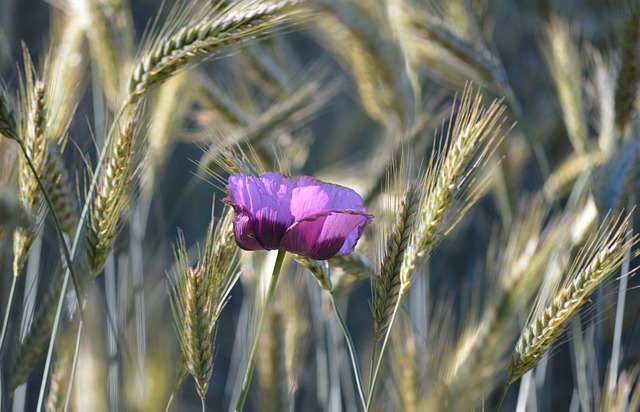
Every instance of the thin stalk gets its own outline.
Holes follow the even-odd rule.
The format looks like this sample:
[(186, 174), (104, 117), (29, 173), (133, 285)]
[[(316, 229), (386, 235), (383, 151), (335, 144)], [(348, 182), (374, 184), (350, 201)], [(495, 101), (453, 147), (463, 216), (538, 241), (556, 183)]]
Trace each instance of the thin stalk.
[[(74, 259), (78, 250), (82, 233), (83, 227), (89, 211), (91, 202), (98, 180), (100, 172), (106, 158), (107, 151), (118, 121), (126, 109), (133, 100), (130, 97), (121, 107), (115, 116), (104, 143), (103, 148), (99, 157), (81, 214), (70, 253), (71, 258)], [(41, 412), (43, 405), (48, 379), (49, 372), (53, 355), (53, 351), (64, 304), (66, 290), (71, 272), (70, 269), (70, 264), (66, 269), (55, 318), (42, 377), (38, 401), (37, 412)], [(81, 318), (78, 333), (81, 333), (83, 323)]]
[(373, 342), (371, 358), (369, 372), (370, 370), (369, 374), (368, 387), (371, 388), (372, 386), (373, 375), (373, 371), (375, 367), (375, 357), (377, 348), (378, 340), (376, 337)]
[(171, 394), (166, 407), (165, 410), (165, 412), (169, 412), (170, 410), (170, 408), (174, 399), (175, 393), (176, 395), (177, 390), (174, 390)]
[(206, 412), (205, 399), (204, 395), (202, 398), (201, 396), (201, 408), (202, 412)]
[(9, 320), (14, 298), (16, 286), (18, 278), (17, 276), (13, 276), (13, 278), (10, 289), (9, 294), (7, 306), (5, 313), (4, 319), (3, 320), (2, 329), (0, 333), (0, 352), (2, 352), (3, 345), (5, 340), (6, 334), (8, 327)]
[[(613, 393), (617, 385), (621, 343), (623, 323), (625, 305), (631, 256), (631, 248), (628, 248), (625, 252), (622, 263), (617, 302), (616, 314), (614, 330), (612, 353), (611, 358), (611, 369), (609, 375), (609, 381), (608, 383), (610, 392)], [(630, 220), (626, 235), (626, 241), (629, 242), (633, 236), (633, 224), (632, 215), (629, 218)]]
[(507, 382), (504, 387), (499, 400), (498, 404), (496, 408), (496, 412), (499, 412), (504, 401), (506, 397), (507, 392), (509, 387), (509, 383)]
[(238, 412), (242, 411), (244, 403), (245, 402), (257, 359), (259, 342), (263, 325), (268, 313), (269, 306), (273, 298), (277, 282), (286, 252), (279, 249), (273, 271), (265, 298), (263, 309), (259, 322), (249, 360), (248, 366), (244, 378), (239, 398), (236, 404), (235, 411)]
[(352, 340), (345, 323), (337, 306), (333, 291), (329, 291), (330, 298), (332, 307), (337, 317), (347, 345), (350, 357), (352, 368), (358, 391), (363, 408), (366, 408), (366, 404), (362, 382), (361, 376), (359, 370), (360, 370)]
[(388, 325), (383, 342), (376, 366), (372, 376), (370, 389), (366, 404), (366, 410), (367, 412), (371, 409), (371, 405), (379, 377), (380, 369), (385, 356), (388, 343), (391, 331), (399, 310), (402, 299), (402, 294), (398, 298)]

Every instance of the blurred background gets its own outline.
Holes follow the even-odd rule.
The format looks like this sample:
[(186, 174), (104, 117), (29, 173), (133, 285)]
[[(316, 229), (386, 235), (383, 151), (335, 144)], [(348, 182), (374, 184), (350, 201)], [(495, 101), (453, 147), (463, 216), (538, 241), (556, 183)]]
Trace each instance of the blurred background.
[[(588, 202), (595, 202), (601, 215), (620, 200), (624, 178), (634, 166), (616, 167), (622, 163), (637, 164), (636, 82), (630, 85), (633, 110), (622, 125), (615, 117), (616, 88), (627, 34), (638, 11), (636, 2), (521, 0), (440, 1), (420, 0), (331, 2), (310, 0), (307, 10), (290, 24), (274, 25), (266, 38), (248, 39), (178, 73), (148, 92), (141, 129), (146, 141), (143, 168), (103, 275), (92, 282), (84, 337), (71, 409), (162, 411), (173, 389), (180, 349), (173, 323), (167, 279), (174, 276), (172, 247), (181, 228), (194, 263), (212, 215), (221, 216), (228, 172), (219, 159), (225, 145), (238, 144), (269, 169), (282, 168), (291, 175), (309, 175), (356, 189), (377, 218), (357, 249), (376, 268), (383, 252), (384, 238), (392, 221), (385, 185), (387, 165), (402, 151), (409, 152), (414, 169), (426, 163), (434, 149), (432, 143), (452, 121), (451, 109), (467, 81), (481, 89), (486, 103), (504, 98), (507, 134), (486, 170), (492, 183), (435, 252), (404, 303), (417, 332), (427, 335), (433, 310), (445, 300), (457, 322), (449, 326), (454, 336), (479, 315), (492, 287), (486, 271), (497, 234), (511, 226), (519, 204), (543, 192), (553, 212), (582, 213)], [(180, 26), (171, 2), (121, 0), (0, 0), (0, 76), (8, 91), (17, 96), (24, 67), (23, 51), (27, 49), (41, 74), (56, 66), (59, 75), (49, 86), (58, 92), (61, 114), (71, 113), (64, 162), (81, 199), (87, 184), (87, 164), (94, 164), (131, 70), (153, 41)], [(282, 326), (298, 321), (298, 346), (284, 344), (297, 367), (289, 372), (290, 410), (358, 410), (348, 368), (330, 360), (333, 347), (344, 352), (333, 316), (313, 277), (289, 261), (281, 289), (300, 291), (292, 297), (282, 291), (278, 306), (295, 305), (298, 318), (291, 319), (291, 310), (281, 308)], [(597, 304), (587, 305), (579, 321), (594, 342), (585, 359), (577, 360), (572, 341), (575, 329), (564, 335), (536, 380), (527, 410), (598, 410), (598, 390), (603, 384), (611, 351), (617, 289), (611, 281), (598, 291)], [(252, 300), (260, 269), (269, 273), (273, 257), (263, 252), (243, 256), (241, 281), (235, 286), (218, 323), (214, 367), (206, 399), (208, 410), (226, 410), (236, 393), (251, 338)], [(10, 338), (3, 360), (6, 375), (32, 309), (40, 303), (60, 265), (55, 232), (47, 222), (19, 285), (20, 308), (10, 316)], [(371, 282), (335, 269), (336, 292), (364, 371), (368, 373), (372, 337)], [(640, 302), (633, 277), (626, 298), (620, 370), (634, 367), (639, 359), (637, 314)], [(44, 365), (42, 353), (34, 353), (34, 368), (12, 397), (13, 410), (35, 410)], [(268, 397), (269, 365), (261, 360), (246, 410), (279, 410)], [(15, 147), (0, 141), (0, 190), (15, 188)], [(4, 231), (0, 240), (0, 268), (3, 303), (11, 281), (11, 234)], [(177, 391), (173, 410), (198, 410), (201, 402), (189, 378)], [(468, 409), (494, 408), (506, 375), (499, 375), (481, 401)], [(113, 316), (127, 350), (118, 352), (115, 337), (106, 330), (104, 308)], [(521, 397), (518, 382), (509, 390), (502, 410), (514, 410)], [(580, 361), (588, 363), (588, 383), (581, 387), (575, 372)], [(406, 405), (386, 398), (378, 410), (403, 410)], [(587, 386), (594, 396), (585, 402), (581, 392)], [(599, 217), (592, 217), (584, 231), (592, 230)], [(76, 337), (74, 333), (61, 333), (60, 342)], [(409, 17), (395, 10), (413, 10)], [(379, 392), (393, 392), (391, 383)]]

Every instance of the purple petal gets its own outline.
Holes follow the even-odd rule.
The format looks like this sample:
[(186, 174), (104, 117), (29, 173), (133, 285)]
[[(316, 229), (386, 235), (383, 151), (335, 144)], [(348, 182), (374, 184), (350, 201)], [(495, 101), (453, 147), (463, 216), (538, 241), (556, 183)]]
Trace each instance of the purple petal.
[(317, 215), (315, 216), (299, 222), (295, 222), (287, 231), (280, 242), (280, 248), (289, 252), (304, 256), (309, 256), (311, 253), (313, 248), (322, 232), (327, 215)]
[[(288, 227), (293, 223), (294, 219), (290, 211), (291, 193), (294, 183), (292, 179), (285, 178), (279, 173), (268, 173), (260, 177), (247, 176), (243, 174), (229, 176), (228, 185), (229, 197), (223, 201), (233, 206), (237, 214), (239, 205), (245, 210), (253, 223), (252, 230), (256, 240), (266, 249), (277, 249), (281, 239)], [(248, 230), (248, 225), (244, 224), (243, 230)]]
[(280, 245), (281, 249), (319, 260), (323, 260), (332, 257), (339, 252), (346, 255), (354, 248), (365, 227), (372, 219), (371, 215), (358, 211), (329, 211), (327, 215), (317, 215), (298, 222), (291, 226), (284, 236)]
[(296, 221), (300, 221), (308, 217), (318, 214), (322, 214), (328, 211), (347, 210), (354, 210), (365, 211), (362, 198), (356, 192), (351, 189), (337, 185), (324, 183), (310, 177), (303, 176), (297, 179), (296, 186), (292, 191), (290, 211)]
[(234, 219), (233, 217), (234, 231), (236, 242), (239, 247), (245, 250), (261, 250), (265, 248), (256, 237), (253, 227), (253, 222), (248, 212), (240, 206), (234, 206), (235, 214)]

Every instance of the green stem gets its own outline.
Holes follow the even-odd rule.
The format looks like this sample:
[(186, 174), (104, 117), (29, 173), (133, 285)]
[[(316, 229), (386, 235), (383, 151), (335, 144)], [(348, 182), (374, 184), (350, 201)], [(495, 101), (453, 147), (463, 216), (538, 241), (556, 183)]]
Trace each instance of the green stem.
[(239, 398), (236, 404), (235, 411), (238, 412), (242, 411), (244, 403), (246, 399), (254, 370), (257, 358), (259, 342), (263, 325), (268, 313), (269, 307), (274, 295), (278, 278), (286, 252), (282, 250), (279, 250), (274, 267), (263, 306), (263, 310), (260, 318), (249, 360), (248, 366), (244, 378)]
[(361, 402), (364, 408), (366, 408), (366, 404), (363, 387), (361, 376), (359, 371), (359, 367), (353, 343), (345, 323), (337, 306), (333, 292), (334, 291), (328, 290), (332, 306), (333, 309), (337, 317), (347, 345), (350, 357), (353, 372)]
[(1, 353), (5, 339), (9, 321), (14, 298), (17, 281), (18, 277), (13, 275), (12, 283), (10, 289), (7, 305), (0, 335), (0, 351)]
[(403, 295), (399, 295), (391, 317), (385, 335), (381, 349), (375, 369), (373, 373), (372, 381), (370, 389), (368, 398), (366, 404), (366, 411), (368, 412), (371, 407), (371, 403), (373, 399), (378, 381), (382, 363), (384, 359), (386, 352), (387, 347), (389, 340), (391, 330), (397, 316), (400, 306)]
[(369, 374), (368, 387), (371, 388), (372, 384), (373, 377), (373, 373), (375, 366), (375, 358), (378, 341), (378, 336), (376, 336), (373, 343), (372, 350), (371, 359), (370, 363)]
[(508, 381), (505, 385), (499, 400), (498, 404), (496, 408), (496, 412), (499, 412), (504, 401), (509, 387), (509, 385)]
[(201, 396), (201, 407), (202, 412), (206, 412), (205, 399), (204, 395), (202, 398)]

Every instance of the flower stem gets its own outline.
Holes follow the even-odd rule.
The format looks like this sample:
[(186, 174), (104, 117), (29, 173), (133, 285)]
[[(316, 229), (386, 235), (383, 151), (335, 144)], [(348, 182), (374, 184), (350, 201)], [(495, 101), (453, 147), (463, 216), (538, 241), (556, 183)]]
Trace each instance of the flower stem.
[(397, 316), (400, 306), (402, 299), (402, 294), (398, 298), (388, 325), (375, 369), (372, 376), (370, 389), (366, 404), (366, 411), (369, 412), (377, 384), (382, 363), (386, 353), (386, 349), (388, 344), (391, 331), (393, 325)]
[(359, 367), (353, 343), (345, 323), (338, 308), (335, 300), (335, 296), (332, 290), (329, 290), (329, 294), (332, 306), (333, 309), (337, 317), (348, 347), (352, 368), (358, 391), (363, 408), (366, 408), (366, 404), (363, 387), (361, 376), (359, 371)]
[(263, 325), (268, 313), (269, 306), (273, 298), (277, 282), (286, 252), (279, 249), (263, 306), (263, 310), (259, 321), (253, 346), (250, 355), (248, 366), (244, 378), (239, 398), (236, 404), (235, 411), (238, 412), (242, 411), (244, 403), (246, 399), (254, 370), (258, 352), (258, 346)]

